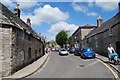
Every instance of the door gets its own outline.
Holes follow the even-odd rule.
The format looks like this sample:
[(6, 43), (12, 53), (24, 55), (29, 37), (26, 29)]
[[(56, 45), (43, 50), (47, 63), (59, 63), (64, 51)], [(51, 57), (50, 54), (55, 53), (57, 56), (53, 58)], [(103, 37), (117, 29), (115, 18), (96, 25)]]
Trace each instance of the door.
[(116, 44), (116, 50), (120, 58), (120, 41), (117, 41)]

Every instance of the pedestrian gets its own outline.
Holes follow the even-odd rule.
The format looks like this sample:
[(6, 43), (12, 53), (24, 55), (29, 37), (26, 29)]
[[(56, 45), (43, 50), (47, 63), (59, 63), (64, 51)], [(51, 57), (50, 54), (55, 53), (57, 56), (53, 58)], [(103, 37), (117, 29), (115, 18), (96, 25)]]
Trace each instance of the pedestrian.
[(52, 52), (51, 51), (50, 47), (49, 49), (48, 47), (48, 53)]
[(114, 53), (115, 53), (115, 51), (111, 44), (109, 44), (108, 49), (108, 58), (110, 62), (111, 60), (111, 54)]
[(48, 53), (48, 48), (45, 49), (46, 53)]

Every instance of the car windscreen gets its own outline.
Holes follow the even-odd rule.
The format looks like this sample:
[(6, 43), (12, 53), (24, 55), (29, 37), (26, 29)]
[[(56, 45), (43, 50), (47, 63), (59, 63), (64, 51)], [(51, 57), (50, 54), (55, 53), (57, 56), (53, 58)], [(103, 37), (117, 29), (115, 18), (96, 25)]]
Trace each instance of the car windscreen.
[(92, 51), (92, 49), (85, 49), (85, 51)]
[(78, 51), (79, 51), (83, 50), (80, 48), (75, 49)]
[(66, 51), (66, 49), (61, 49), (61, 51)]

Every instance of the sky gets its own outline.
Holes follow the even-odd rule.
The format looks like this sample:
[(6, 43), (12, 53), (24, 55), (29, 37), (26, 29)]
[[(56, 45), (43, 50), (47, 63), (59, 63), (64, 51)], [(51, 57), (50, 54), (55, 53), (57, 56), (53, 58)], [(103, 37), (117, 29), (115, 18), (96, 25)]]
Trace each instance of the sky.
[(36, 0), (2, 0), (1, 3), (3, 4), (9, 9), (13, 12), (15, 7), (16, 7), (16, 4), (19, 4), (20, 6), (21, 14), (20, 18), (24, 21), (26, 22), (27, 18), (29, 17), (31, 20), (31, 27), (39, 33), (41, 33), (41, 35), (46, 36), (46, 40), (48, 41), (55, 40), (55, 38), (56, 34), (62, 30), (69, 30), (71, 35), (73, 33), (74, 33), (75, 29), (76, 31), (79, 26), (82, 26), (86, 24), (96, 25), (97, 23), (97, 19), (100, 15), (102, 17), (104, 22), (108, 20), (114, 16), (118, 13), (118, 4), (119, 0), (73, 0), (75, 1), (69, 0), (42, 0), (44, 1)]

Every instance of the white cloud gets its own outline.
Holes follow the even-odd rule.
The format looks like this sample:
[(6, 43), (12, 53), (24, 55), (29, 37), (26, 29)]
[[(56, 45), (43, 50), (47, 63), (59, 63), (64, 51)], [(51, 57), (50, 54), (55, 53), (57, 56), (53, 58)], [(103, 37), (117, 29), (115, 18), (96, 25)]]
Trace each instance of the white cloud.
[[(29, 8), (30, 8), (34, 6), (38, 5), (38, 1), (36, 0), (1, 0), (2, 3), (7, 6), (14, 7), (15, 7), (16, 3), (20, 5), (20, 8), (26, 8), (24, 9)], [(14, 2), (15, 2), (15, 3), (14, 4)]]
[(47, 36), (46, 39), (47, 41), (51, 41), (54, 40), (55, 42), (55, 36)]
[(13, 7), (14, 5), (11, 0), (1, 0), (0, 2), (5, 5)]
[(119, 0), (74, 0), (74, 2), (119, 2)]
[(119, 2), (119, 0), (93, 0), (96, 2)]
[(92, 1), (94, 0), (91, 0), (89, 1), (87, 0), (88, 1), (88, 6), (83, 6), (75, 4), (77, 3), (72, 3), (72, 6), (75, 11), (79, 11), (83, 12), (88, 16), (97, 16), (98, 14), (94, 12), (89, 12), (88, 14), (89, 8), (90, 7), (92, 7), (94, 5)]
[(91, 13), (87, 13), (86, 15), (91, 16), (97, 16), (98, 14), (94, 12), (89, 12)]
[(94, 2), (88, 2), (88, 7), (93, 7), (94, 6)]
[(72, 34), (78, 27), (78, 26), (74, 24), (69, 24), (65, 22), (59, 22), (53, 25), (52, 26), (50, 30), (47, 31), (54, 34), (56, 34), (62, 30), (69, 30)]
[(69, 14), (66, 12), (62, 12), (58, 7), (54, 7), (56, 8), (49, 6), (51, 5), (44, 5), (43, 8), (41, 7), (38, 8), (33, 11), (33, 14), (35, 15), (29, 14), (25, 14), (21, 15), (21, 18), (26, 21), (27, 17), (31, 17), (30, 18), (32, 21), (33, 26), (34, 25), (38, 25), (42, 22), (47, 22), (48, 23), (60, 21), (65, 20), (69, 18)]
[(72, 6), (75, 11), (80, 11), (85, 13), (88, 9), (84, 6), (77, 5), (76, 3), (72, 3)]
[[(101, 1), (101, 0), (96, 0), (96, 3), (95, 4), (96, 4), (96, 6), (100, 7), (100, 8), (104, 9), (105, 11), (111, 11), (117, 9), (118, 6), (118, 3), (117, 0), (115, 1), (115, 0), (111, 0), (111, 3), (110, 0), (104, 0), (104, 1), (103, 0)], [(103, 2), (102, 1), (103, 1)]]
[(24, 9), (29, 8), (30, 8), (37, 5), (37, 2), (18, 2), (19, 5), (20, 3), (20, 8), (26, 8)]

